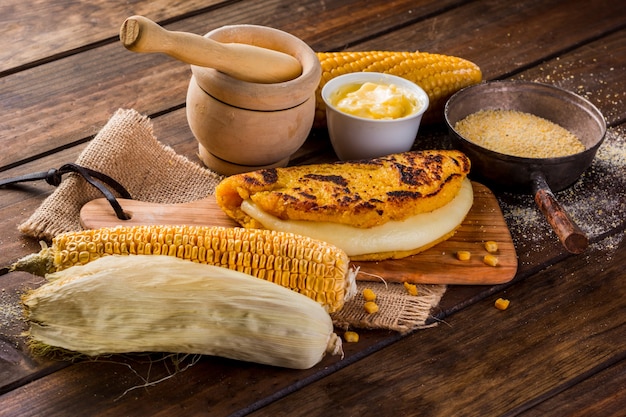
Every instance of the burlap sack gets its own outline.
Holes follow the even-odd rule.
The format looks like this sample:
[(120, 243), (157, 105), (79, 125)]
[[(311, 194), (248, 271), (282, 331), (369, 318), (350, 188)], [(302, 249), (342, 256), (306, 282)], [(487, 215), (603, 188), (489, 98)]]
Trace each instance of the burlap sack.
[[(164, 203), (181, 203), (197, 200), (212, 194), (216, 186), (223, 177), (194, 163), (158, 141), (154, 136), (151, 121), (133, 110), (119, 109), (78, 157), (75, 163), (111, 176), (124, 186), (135, 200)], [(418, 296), (409, 295), (402, 285), (393, 283), (358, 282), (359, 295), (347, 302), (342, 310), (332, 316), (337, 327), (354, 328), (386, 329), (403, 332), (426, 326), (431, 311), (439, 302), (446, 289), (444, 285), (418, 285)], [(90, 200), (103, 196), (78, 175), (70, 174), (61, 184), (19, 228), (24, 234), (47, 240), (60, 233), (81, 230), (79, 217), (81, 207)], [(364, 312), (361, 291), (367, 287), (372, 288), (378, 296), (379, 313), (369, 315)]]
[[(197, 165), (161, 143), (155, 138), (151, 121), (133, 110), (125, 110), (119, 109), (78, 157), (77, 164), (106, 174), (115, 179), (128, 190), (134, 200), (165, 203), (180, 203), (201, 199), (212, 193), (222, 177)], [(60, 185), (40, 206), (28, 220), (19, 226), (20, 232), (40, 238), (50, 239), (57, 234), (81, 229), (79, 218), (81, 207), (90, 200), (103, 197), (98, 191), (78, 175), (70, 174)]]

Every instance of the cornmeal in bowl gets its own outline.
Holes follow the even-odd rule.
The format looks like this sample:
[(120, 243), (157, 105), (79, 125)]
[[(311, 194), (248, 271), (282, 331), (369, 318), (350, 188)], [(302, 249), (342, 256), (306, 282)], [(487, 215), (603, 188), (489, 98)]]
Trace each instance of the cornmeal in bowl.
[(552, 158), (572, 155), (584, 151), (585, 147), (578, 137), (562, 127), (546, 119), (524, 112), (512, 110), (481, 110), (467, 116), (456, 123), (454, 129), (461, 135), (468, 140), (487, 149), (507, 155), (528, 158)]

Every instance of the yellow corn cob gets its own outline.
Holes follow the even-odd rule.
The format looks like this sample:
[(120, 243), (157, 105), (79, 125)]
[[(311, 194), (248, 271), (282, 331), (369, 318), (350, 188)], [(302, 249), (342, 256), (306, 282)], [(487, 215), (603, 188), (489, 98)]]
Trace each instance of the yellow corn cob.
[(113, 228), (106, 228), (61, 234), (53, 239), (51, 248), (44, 248), (40, 253), (28, 256), (14, 264), (13, 270), (24, 270), (41, 275), (62, 270), (78, 264), (84, 264), (106, 255), (168, 255), (200, 263), (224, 267), (254, 276), (294, 290), (320, 303), (329, 313), (341, 309), (345, 301), (356, 293), (355, 274), (349, 267), (349, 258), (342, 250), (325, 242), (289, 233), (254, 229), (192, 226), (120, 226)]
[(314, 127), (325, 127), (325, 105), (321, 97), (321, 89), (329, 80), (340, 75), (353, 72), (381, 72), (403, 77), (419, 85), (429, 96), (430, 105), (423, 118), (424, 123), (432, 122), (441, 120), (443, 116), (443, 107), (447, 99), (457, 91), (465, 87), (481, 82), (482, 76), (480, 68), (475, 64), (467, 60), (452, 56), (422, 52), (399, 52), (383, 51), (351, 52), (323, 52), (317, 53), (322, 67), (322, 76), (316, 94), (316, 110)]

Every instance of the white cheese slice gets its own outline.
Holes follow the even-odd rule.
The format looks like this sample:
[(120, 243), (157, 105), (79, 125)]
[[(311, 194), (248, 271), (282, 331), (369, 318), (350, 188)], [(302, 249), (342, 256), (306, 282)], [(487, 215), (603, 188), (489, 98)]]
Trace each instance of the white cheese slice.
[(282, 220), (263, 211), (250, 200), (246, 200), (241, 204), (241, 209), (268, 229), (294, 233), (320, 240), (330, 243), (342, 249), (350, 256), (397, 251), (406, 251), (424, 246), (438, 239), (451, 232), (460, 225), (473, 205), (473, 189), (470, 181), (466, 178), (463, 182), (459, 192), (451, 202), (444, 206), (431, 212), (418, 214), (402, 221), (390, 221), (382, 225), (365, 229), (337, 223), (294, 220)]

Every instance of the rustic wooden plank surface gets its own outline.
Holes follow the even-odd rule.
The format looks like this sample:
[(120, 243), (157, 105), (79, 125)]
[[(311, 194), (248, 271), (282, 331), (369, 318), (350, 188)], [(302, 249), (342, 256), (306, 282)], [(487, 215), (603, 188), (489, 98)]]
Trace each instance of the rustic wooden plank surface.
[(22, 68), (37, 65), (68, 55), (80, 52), (80, 49), (105, 41), (110, 42), (117, 38), (119, 28), (125, 18), (137, 14), (146, 16), (156, 21), (163, 21), (224, 3), (220, 0), (174, 2), (163, 0), (144, 2), (114, 2), (98, 0), (92, 1), (87, 5), (83, 2), (52, 2), (44, 0), (33, 0), (26, 2), (15, 0), (4, 0), (0, 6), (0, 25), (3, 29), (4, 36), (0, 40), (0, 74), (18, 71)]
[[(0, 5), (0, 21), (7, 32), (0, 55), (0, 142), (5, 150), (0, 158), (1, 177), (48, 169), (72, 161), (118, 107), (132, 107), (153, 117), (156, 137), (196, 162), (196, 144), (186, 124), (183, 106), (189, 68), (164, 56), (133, 54), (123, 49), (115, 39), (119, 23), (129, 14), (140, 13), (168, 24), (169, 29), (200, 33), (224, 24), (246, 22), (278, 27), (298, 35), (317, 50), (414, 49), (462, 56), (480, 64), (486, 79), (513, 78), (553, 83), (584, 95), (601, 109), (610, 125), (607, 140), (594, 164), (572, 188), (556, 195), (596, 242), (591, 252), (578, 257), (567, 257), (528, 196), (497, 193), (519, 255), (519, 271), (515, 280), (500, 286), (451, 286), (434, 313), (444, 324), (403, 338), (389, 332), (363, 332), (360, 343), (346, 346), (346, 359), (328, 358), (309, 371), (298, 372), (204, 357), (192, 367), (155, 386), (133, 390), (115, 401), (126, 389), (170, 375), (173, 361), (149, 363), (140, 357), (116, 357), (108, 362), (69, 363), (37, 360), (27, 352), (16, 323), (0, 326), (0, 415), (80, 414), (105, 415), (237, 414), (274, 415), (323, 414), (317, 409), (348, 414), (352, 411), (405, 410), (403, 400), (418, 398), (422, 414), (445, 415), (471, 397), (468, 410), (496, 410), (491, 414), (548, 415), (555, 409), (562, 415), (618, 415), (624, 408), (624, 348), (614, 341), (624, 339), (623, 310), (624, 227), (626, 207), (625, 144), (626, 96), (626, 4), (606, 1), (528, 1), (511, 4), (494, 0), (438, 2), (434, 1), (364, 2), (357, 1), (288, 3), (276, 0), (257, 2), (134, 2), (130, 4), (64, 2), (65, 8), (36, 0), (26, 5), (10, 0)], [(38, 249), (37, 241), (20, 235), (16, 228), (53, 189), (45, 183), (0, 192), (0, 266)], [(325, 132), (315, 130), (293, 163), (324, 162), (334, 159)], [(36, 283), (28, 274), (0, 272), (3, 302)], [(423, 130), (424, 140), (418, 147), (447, 146), (446, 131), (441, 125)], [(496, 312), (491, 303), (502, 294), (513, 300), (511, 310)], [(369, 380), (390, 382), (370, 387)], [(500, 379), (490, 382), (480, 371)]]
[[(438, 15), (350, 47), (354, 50), (385, 49), (392, 45), (405, 45), (409, 38), (420, 50), (464, 57), (480, 65), (484, 79), (505, 78), (532, 67), (542, 64), (544, 60), (567, 54), (572, 45), (584, 44), (624, 27), (623, 14), (626, 10), (626, 4), (604, 0), (592, 3), (584, 0), (568, 1), (547, 1), (536, 0), (518, 4), (512, 9), (510, 4), (496, 0), (467, 3), (444, 14)], [(602, 21), (603, 25), (591, 25), (590, 21)], [(474, 18), (467, 19), (468, 14)]]
[(591, 371), (592, 375), (585, 375), (581, 377), (581, 381), (558, 392), (551, 393), (540, 401), (517, 414), (522, 417), (538, 417), (548, 415), (556, 410), (562, 415), (575, 416), (613, 416), (617, 417), (623, 415), (623, 407), (626, 402), (626, 361), (623, 354), (621, 358), (615, 358), (616, 363), (609, 367), (601, 366)]
[(601, 110), (609, 126), (617, 126), (626, 122), (626, 79), (623, 75), (626, 71), (626, 64), (623, 59), (626, 54), (626, 27), (598, 39), (564, 55), (550, 59), (515, 76), (514, 79), (518, 79), (553, 84), (559, 87), (576, 93), (589, 100)]
[[(547, 400), (545, 393), (556, 394), (575, 387), (581, 374), (600, 372), (610, 364), (624, 360), (626, 348), (620, 341), (626, 340), (626, 324), (623, 320), (626, 293), (621, 267), (609, 259), (626, 256), (626, 244), (611, 249), (612, 242), (601, 241), (588, 255), (561, 262), (505, 291), (475, 304), (428, 332), (418, 332), (356, 363), (306, 387), (250, 415), (301, 415), (324, 416), (333, 411), (348, 415), (387, 415), (479, 416), (513, 415), (536, 406), (535, 399)], [(598, 405), (597, 415), (616, 416), (624, 410), (615, 403), (609, 402)], [(511, 300), (510, 308), (502, 312), (492, 306), (497, 296)], [(624, 396), (613, 388), (609, 389), (618, 400)]]

